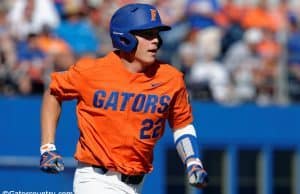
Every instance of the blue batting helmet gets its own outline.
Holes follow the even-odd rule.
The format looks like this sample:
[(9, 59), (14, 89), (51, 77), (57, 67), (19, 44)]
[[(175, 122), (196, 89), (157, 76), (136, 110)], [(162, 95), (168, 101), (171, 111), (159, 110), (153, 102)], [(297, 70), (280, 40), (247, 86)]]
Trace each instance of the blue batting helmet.
[(172, 29), (169, 26), (162, 24), (160, 16), (157, 10), (154, 6), (147, 4), (142, 4), (138, 3), (136, 4), (129, 4), (122, 7), (117, 10), (112, 17), (110, 23), (110, 33), (112, 41), (114, 48), (116, 48), (126, 52), (131, 52), (135, 48), (137, 44), (137, 39), (130, 33), (134, 31), (152, 29), (158, 29), (161, 31), (166, 31)]

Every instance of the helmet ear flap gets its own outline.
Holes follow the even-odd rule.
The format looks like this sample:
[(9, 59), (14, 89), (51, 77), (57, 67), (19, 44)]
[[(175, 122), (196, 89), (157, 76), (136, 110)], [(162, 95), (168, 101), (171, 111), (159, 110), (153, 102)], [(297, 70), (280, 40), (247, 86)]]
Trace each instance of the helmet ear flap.
[(137, 40), (132, 34), (128, 33), (111, 33), (112, 41), (114, 47), (124, 51), (127, 52), (131, 52), (137, 45)]

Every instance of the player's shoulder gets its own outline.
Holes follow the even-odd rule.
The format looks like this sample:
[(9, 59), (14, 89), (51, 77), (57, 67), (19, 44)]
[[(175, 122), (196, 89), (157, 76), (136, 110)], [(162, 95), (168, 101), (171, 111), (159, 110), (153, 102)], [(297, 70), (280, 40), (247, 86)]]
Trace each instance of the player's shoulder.
[(74, 68), (79, 71), (86, 71), (84, 70), (92, 69), (96, 64), (96, 58), (92, 57), (83, 57), (79, 59), (77, 59), (79, 60), (75, 63)]
[(168, 63), (167, 63), (160, 61), (156, 61), (156, 62), (159, 66), (159, 74), (163, 75), (167, 77), (174, 78), (181, 78), (183, 75), (184, 74), (175, 67)]
[(91, 69), (96, 70), (98, 68), (102, 68), (103, 65), (104, 67), (106, 63), (107, 65), (107, 61), (111, 61), (111, 54), (107, 54), (107, 55), (99, 57), (83, 57), (78, 60), (75, 64), (75, 68), (80, 71), (85, 71)]

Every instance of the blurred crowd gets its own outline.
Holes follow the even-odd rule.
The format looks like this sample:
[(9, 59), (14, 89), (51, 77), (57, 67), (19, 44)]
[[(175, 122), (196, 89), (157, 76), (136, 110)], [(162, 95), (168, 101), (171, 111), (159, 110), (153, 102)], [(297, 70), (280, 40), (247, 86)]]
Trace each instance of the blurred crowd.
[(271, 3), (266, 0), (252, 1), (216, 0), (146, 0), (142, 1), (126, 0), (0, 0), (0, 94), (5, 96), (18, 95), (40, 95), (48, 84), (50, 79), (49, 74), (54, 71), (64, 71), (80, 57), (88, 56), (97, 57), (102, 56), (113, 49), (109, 34), (109, 24), (112, 13), (123, 4), (135, 2), (156, 4), (164, 23), (173, 27), (171, 31), (161, 33), (163, 43), (158, 58), (175, 66), (184, 73), (187, 85), (192, 98), (208, 101), (215, 101), (221, 103), (243, 103), (252, 102), (260, 104), (300, 103), (300, 8), (294, 2), (287, 0), (279, 0), (275, 3)]

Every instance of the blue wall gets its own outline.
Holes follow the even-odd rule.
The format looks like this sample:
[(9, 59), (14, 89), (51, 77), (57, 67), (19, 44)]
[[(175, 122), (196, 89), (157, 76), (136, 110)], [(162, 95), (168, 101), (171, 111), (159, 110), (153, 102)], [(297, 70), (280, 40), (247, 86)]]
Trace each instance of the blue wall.
[[(199, 141), (202, 148), (211, 147), (226, 147), (230, 148), (253, 147), (257, 147), (300, 150), (300, 125), (299, 120), (300, 110), (300, 106), (278, 107), (280, 106), (258, 107), (254, 105), (246, 105), (229, 107), (213, 104), (208, 104), (193, 102), (193, 108), (195, 120), (194, 124), (198, 130)], [(0, 133), (1, 137), (0, 150), (0, 191), (7, 190), (36, 191), (72, 191), (72, 181), (74, 169), (74, 162), (68, 160), (66, 172), (58, 175), (48, 175), (41, 172), (38, 167), (39, 161), (40, 133), (40, 124), (39, 117), (41, 101), (41, 97), (21, 98), (0, 98), (0, 114), (1, 122)], [(75, 102), (68, 102), (63, 105), (63, 110), (57, 131), (57, 139), (56, 144), (61, 154), (66, 158), (72, 157), (78, 136), (78, 131), (76, 126), (75, 109)], [(154, 172), (147, 177), (143, 194), (152, 193), (154, 187), (157, 194), (165, 194), (165, 152), (168, 147), (173, 146), (171, 131), (166, 129), (166, 133), (156, 148), (155, 153)], [(230, 182), (228, 193), (234, 194), (236, 186), (234, 182)], [(267, 185), (265, 193), (272, 194), (270, 189)]]

